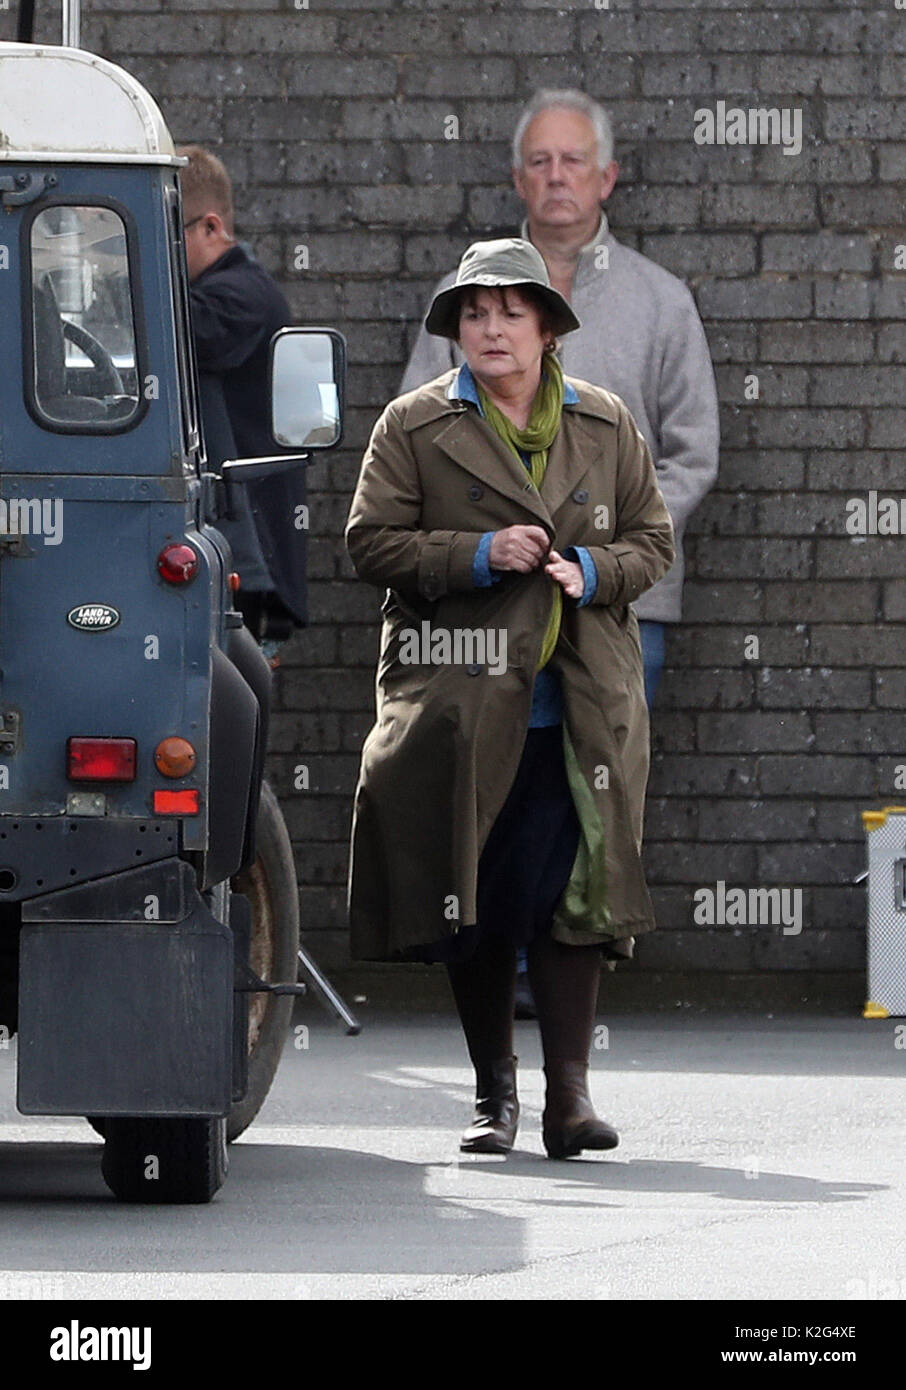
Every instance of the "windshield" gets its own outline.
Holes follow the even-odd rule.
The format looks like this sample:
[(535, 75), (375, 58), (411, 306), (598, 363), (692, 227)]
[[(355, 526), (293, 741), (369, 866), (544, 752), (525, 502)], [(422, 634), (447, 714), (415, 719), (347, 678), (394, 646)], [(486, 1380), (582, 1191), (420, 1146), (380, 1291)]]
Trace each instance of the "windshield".
[(139, 412), (140, 398), (126, 231), (122, 218), (108, 207), (58, 205), (43, 210), (33, 219), (30, 237), (33, 323), (32, 393), (39, 418), (58, 430), (98, 428), (102, 432), (127, 428)]

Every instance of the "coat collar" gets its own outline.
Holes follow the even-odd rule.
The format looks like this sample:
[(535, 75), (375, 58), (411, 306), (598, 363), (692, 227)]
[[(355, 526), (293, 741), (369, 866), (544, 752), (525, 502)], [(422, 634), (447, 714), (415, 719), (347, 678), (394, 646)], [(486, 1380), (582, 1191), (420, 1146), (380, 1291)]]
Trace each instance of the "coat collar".
[[(470, 398), (460, 396), (456, 389), (457, 379), (462, 371), (461, 367), (451, 369), (434, 380), (403, 395), (395, 402), (403, 429), (411, 431), (442, 417), (478, 413), (474, 405), (470, 407)], [(578, 378), (566, 376), (565, 383), (569, 398), (565, 394), (564, 409), (570, 416), (588, 416), (617, 425), (619, 420), (619, 401), (612, 393)]]
[(226, 250), (219, 258), (204, 269), (192, 282), (193, 286), (200, 284), (207, 276), (220, 273), (225, 270), (231, 269), (235, 266), (248, 263), (251, 259), (243, 243), (238, 242)]
[[(475, 478), (494, 487), (554, 531), (552, 517), (581, 480), (601, 450), (600, 436), (588, 428), (586, 417), (601, 419), (615, 426), (620, 414), (616, 400), (610, 393), (573, 378), (566, 379), (570, 393), (569, 405), (565, 399), (562, 425), (551, 448), (548, 465), (539, 495), (531, 483), (525, 468), (484, 419), (468, 394), (459, 395), (457, 385), (463, 368), (457, 368), (400, 399), (401, 423), (407, 432), (447, 417), (447, 421), (434, 437), (433, 442)], [(476, 430), (481, 436), (482, 448), (476, 449)], [(468, 392), (469, 380), (465, 377), (460, 384)]]
[[(463, 362), (448, 386), (445, 393), (448, 399), (459, 399), (469, 401), (478, 408), (479, 413), (483, 414), (477, 387), (474, 377), (467, 363)], [(571, 405), (578, 404), (579, 397), (570, 379), (564, 377), (564, 405)]]

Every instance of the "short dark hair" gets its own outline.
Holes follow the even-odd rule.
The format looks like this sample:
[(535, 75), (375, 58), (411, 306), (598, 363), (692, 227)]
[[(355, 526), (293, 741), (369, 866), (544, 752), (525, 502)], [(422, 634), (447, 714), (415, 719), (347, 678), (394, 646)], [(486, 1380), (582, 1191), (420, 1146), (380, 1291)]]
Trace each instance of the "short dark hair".
[(496, 296), (503, 307), (508, 310), (509, 304), (506, 297), (509, 292), (516, 291), (523, 300), (533, 306), (538, 313), (540, 333), (544, 336), (555, 340), (554, 322), (547, 299), (530, 284), (494, 287), (477, 285), (470, 285), (463, 288), (459, 298), (458, 311), (460, 315), (464, 307), (475, 307), (479, 292), (486, 291)]
[(208, 211), (215, 211), (221, 216), (227, 233), (232, 237), (234, 229), (232, 189), (229, 175), (223, 162), (214, 154), (200, 145), (191, 144), (177, 147), (177, 154), (188, 158), (189, 163), (180, 170), (180, 184), (187, 221)]

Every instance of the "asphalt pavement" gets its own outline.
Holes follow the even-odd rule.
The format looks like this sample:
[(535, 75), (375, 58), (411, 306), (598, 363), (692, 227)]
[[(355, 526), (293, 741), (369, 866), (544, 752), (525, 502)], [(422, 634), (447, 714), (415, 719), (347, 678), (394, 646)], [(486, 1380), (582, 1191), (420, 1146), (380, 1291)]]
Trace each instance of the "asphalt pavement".
[(516, 1024), (522, 1118), (516, 1151), (503, 1159), (459, 1155), (458, 1135), (469, 1119), (472, 1079), (457, 1021), (448, 1013), (406, 1015), (357, 1005), (364, 1031), (348, 1037), (312, 998), (300, 1003), (275, 1086), (257, 1122), (231, 1149), (230, 1176), (211, 1205), (198, 1207), (118, 1206), (100, 1179), (100, 1142), (85, 1122), (19, 1116), (14, 1105), (14, 1044), (0, 1053), (0, 1298), (529, 1299), (902, 1299), (906, 1297), (905, 1030), (903, 1023), (847, 1017), (651, 1014), (600, 1018), (591, 1082), (597, 1107), (622, 1133), (618, 1150), (557, 1162), (546, 1159), (541, 1142), (542, 1071), (536, 1024)]

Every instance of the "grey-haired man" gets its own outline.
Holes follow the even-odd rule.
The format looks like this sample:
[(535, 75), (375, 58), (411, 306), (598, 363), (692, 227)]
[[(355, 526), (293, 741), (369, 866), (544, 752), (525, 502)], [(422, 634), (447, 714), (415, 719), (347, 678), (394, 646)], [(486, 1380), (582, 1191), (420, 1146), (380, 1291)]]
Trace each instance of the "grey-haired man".
[[(719, 440), (717, 398), (709, 350), (693, 298), (684, 283), (649, 259), (622, 245), (612, 234), (602, 207), (616, 183), (619, 168), (613, 157), (613, 135), (606, 111), (581, 91), (538, 91), (517, 123), (513, 145), (513, 179), (528, 212), (520, 234), (534, 243), (543, 255), (554, 287), (573, 305), (582, 327), (564, 340), (561, 355), (564, 372), (615, 392), (626, 402), (649, 446), (676, 535), (677, 559), (668, 574), (634, 604), (641, 630), (647, 698), (651, 704), (663, 664), (664, 624), (680, 622), (682, 611), (683, 560), (682, 539), (685, 523), (717, 478)], [(462, 360), (453, 343), (428, 334), (422, 326), (401, 384), (403, 392), (434, 378)], [(455, 278), (450, 274), (435, 289), (446, 288)]]

